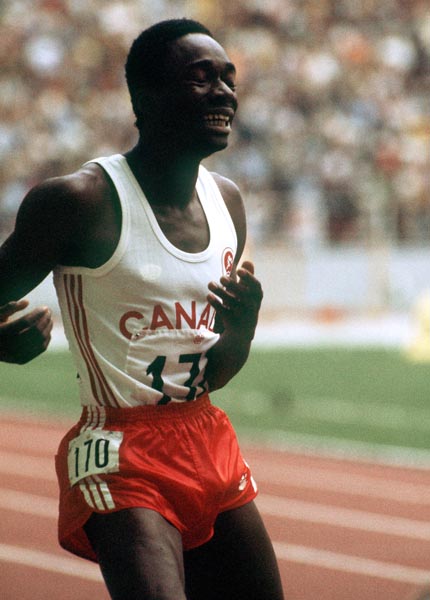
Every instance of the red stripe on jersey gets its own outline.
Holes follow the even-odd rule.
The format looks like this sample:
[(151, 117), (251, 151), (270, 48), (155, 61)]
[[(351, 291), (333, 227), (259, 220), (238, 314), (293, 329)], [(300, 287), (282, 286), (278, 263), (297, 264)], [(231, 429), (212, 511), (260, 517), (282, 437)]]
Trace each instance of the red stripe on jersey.
[(71, 279), (75, 276), (70, 276), (65, 273), (63, 280), (67, 304), (69, 315), (75, 336), (77, 342), (82, 356), (86, 365), (93, 396), (98, 404), (102, 404), (98, 396), (98, 392), (94, 376), (92, 371), (92, 367), (86, 354), (86, 351), (81, 339), (79, 320), (79, 311), (73, 299), (70, 287)]
[(91, 344), (83, 299), (82, 277), (73, 275), (64, 275), (64, 280), (69, 313), (77, 342), (83, 358), (85, 362), (90, 380), (92, 393), (96, 401), (100, 405), (119, 406), (103, 374), (94, 354)]
[(87, 319), (83, 299), (83, 293), (82, 276), (79, 274), (77, 278), (78, 282), (78, 299), (79, 307), (81, 311), (83, 328), (84, 330), (84, 337), (87, 349), (92, 363), (95, 369), (97, 377), (101, 386), (104, 399), (109, 406), (119, 407), (119, 405), (114, 394), (111, 389), (97, 360), (94, 353), (90, 338)]

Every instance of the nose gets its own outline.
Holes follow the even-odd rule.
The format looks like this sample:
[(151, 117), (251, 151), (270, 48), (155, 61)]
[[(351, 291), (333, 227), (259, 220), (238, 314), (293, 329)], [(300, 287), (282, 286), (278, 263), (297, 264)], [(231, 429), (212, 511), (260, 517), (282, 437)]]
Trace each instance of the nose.
[(215, 80), (214, 79), (212, 87), (211, 92), (214, 97), (224, 99), (228, 99), (231, 105), (236, 109), (238, 104), (237, 97), (235, 90), (230, 87), (227, 83), (220, 78), (219, 78)]
[(224, 81), (220, 78), (217, 78), (213, 83), (212, 90), (214, 93), (219, 94), (226, 95), (234, 97), (236, 96), (235, 91)]

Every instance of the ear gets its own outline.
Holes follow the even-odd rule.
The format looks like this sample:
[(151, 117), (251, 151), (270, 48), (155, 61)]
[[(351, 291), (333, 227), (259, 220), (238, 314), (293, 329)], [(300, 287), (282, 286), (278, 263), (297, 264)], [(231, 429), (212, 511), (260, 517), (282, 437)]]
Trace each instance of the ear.
[(135, 93), (132, 104), (134, 113), (137, 119), (136, 123), (139, 129), (143, 127), (145, 129), (156, 121), (159, 108), (159, 96), (156, 92), (156, 90), (140, 90)]

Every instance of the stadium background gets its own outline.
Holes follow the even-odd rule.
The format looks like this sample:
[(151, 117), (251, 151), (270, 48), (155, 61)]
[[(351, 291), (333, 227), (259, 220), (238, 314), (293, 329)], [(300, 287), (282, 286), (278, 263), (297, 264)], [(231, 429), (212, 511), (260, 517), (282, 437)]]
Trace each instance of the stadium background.
[(241, 187), (248, 207), (251, 249), (266, 289), (265, 316), (314, 316), (331, 319), (347, 315), (408, 312), (430, 282), (429, 226), (430, 222), (430, 105), (428, 101), (430, 62), (430, 9), (424, 0), (367, 0), (357, 3), (351, 0), (219, 0), (150, 0), (146, 1), (62, 0), (19, 0), (1, 3), (0, 50), (2, 66), (0, 104), (0, 241), (10, 232), (20, 200), (32, 185), (47, 177), (68, 173), (92, 157), (128, 149), (137, 140), (122, 66), (131, 40), (146, 26), (165, 17), (191, 16), (204, 21), (227, 48), (238, 68), (240, 105), (230, 149), (206, 161), (209, 167), (231, 177)]
[[(428, 449), (427, 386), (430, 355), (430, 121), (430, 7), (424, 0), (307, 0), (219, 0), (113, 0), (18, 0), (1, 4), (0, 47), (2, 67), (0, 78), (0, 241), (10, 232), (21, 199), (31, 186), (44, 178), (68, 173), (93, 157), (127, 150), (137, 141), (123, 67), (131, 40), (145, 27), (162, 18), (190, 16), (206, 23), (225, 46), (238, 69), (239, 109), (229, 149), (210, 158), (205, 165), (232, 178), (241, 188), (249, 211), (249, 252), (266, 291), (253, 359), (232, 386), (238, 398), (230, 410), (239, 427), (271, 431), (275, 429)], [(35, 373), (2, 369), (2, 397), (14, 403), (20, 394), (35, 403), (34, 377), (40, 379), (37, 369), (53, 357), (35, 362)], [(61, 324), (50, 278), (29, 296), (36, 302), (48, 303), (57, 313), (53, 349), (64, 347)], [(63, 376), (49, 393), (41, 386), (39, 399), (54, 398), (65, 388)], [(253, 376), (264, 361), (266, 377)]]

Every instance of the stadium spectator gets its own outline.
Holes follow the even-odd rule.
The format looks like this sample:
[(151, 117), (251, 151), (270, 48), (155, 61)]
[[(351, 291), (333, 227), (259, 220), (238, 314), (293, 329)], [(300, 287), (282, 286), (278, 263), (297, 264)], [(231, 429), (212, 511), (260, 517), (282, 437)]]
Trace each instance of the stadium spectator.
[(209, 166), (232, 177), (247, 195), (251, 211), (263, 218), (250, 229), (257, 241), (294, 244), (341, 243), (367, 244), (376, 238), (395, 243), (427, 243), (430, 216), (430, 112), (428, 90), (430, 75), (430, 7), (424, 0), (370, 0), (365, 3), (299, 0), (221, 0), (217, 3), (186, 0), (153, 0), (144, 3), (133, 0), (75, 2), (71, 0), (35, 0), (18, 0), (3, 7), (0, 28), (0, 51), (2, 58), (0, 109), (0, 240), (10, 231), (18, 203), (27, 189), (49, 175), (69, 172), (77, 167), (84, 153), (90, 157), (129, 147), (135, 137), (127, 96), (122, 85), (122, 68), (130, 36), (158, 18), (191, 14), (210, 24), (218, 39), (236, 49), (233, 57), (241, 75), (240, 92), (242, 100), (230, 153), (209, 160)]

